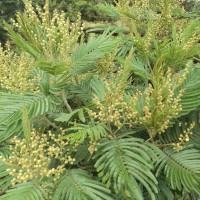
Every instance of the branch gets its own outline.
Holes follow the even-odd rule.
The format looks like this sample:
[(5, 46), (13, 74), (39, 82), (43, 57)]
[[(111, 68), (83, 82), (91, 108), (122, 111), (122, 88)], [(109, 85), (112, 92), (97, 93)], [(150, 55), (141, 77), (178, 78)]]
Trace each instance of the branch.
[(63, 90), (61, 93), (62, 100), (63, 98), (64, 103), (67, 108), (67, 109), (71, 114), (72, 110), (72, 109), (68, 103), (67, 99), (65, 95), (65, 93)]
[(44, 120), (50, 125), (54, 128), (59, 128), (57, 125), (52, 122), (45, 116), (43, 116)]

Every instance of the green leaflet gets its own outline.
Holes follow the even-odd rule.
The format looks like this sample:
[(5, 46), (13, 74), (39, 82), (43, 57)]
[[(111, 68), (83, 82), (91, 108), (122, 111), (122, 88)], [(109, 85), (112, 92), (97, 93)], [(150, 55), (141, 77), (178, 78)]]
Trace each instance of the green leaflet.
[(151, 76), (150, 70), (148, 68), (146, 64), (142, 60), (135, 58), (131, 64), (131, 66), (130, 70), (134, 72), (135, 74), (139, 76), (146, 81), (151, 80), (152, 77)]
[(98, 8), (102, 11), (104, 12), (109, 16), (116, 20), (119, 19), (119, 15), (115, 9), (113, 5), (105, 3), (106, 4), (98, 4)]
[(84, 111), (82, 107), (80, 110), (79, 108), (78, 114), (79, 118), (81, 121), (81, 122), (85, 123), (86, 119), (85, 120)]
[(69, 67), (65, 62), (59, 61), (54, 61), (38, 60), (36, 66), (37, 67), (42, 70), (49, 73), (50, 74), (55, 75), (67, 73), (69, 71)]
[(55, 121), (62, 122), (68, 122), (71, 118), (72, 116), (79, 112), (79, 109), (75, 110), (74, 111), (70, 113), (66, 113), (60, 114), (60, 116), (59, 117), (54, 119)]
[(67, 113), (59, 114), (60, 116), (54, 119), (55, 121), (62, 122), (68, 122), (74, 115), (78, 113), (78, 116), (81, 121), (81, 122), (85, 123), (85, 119), (84, 115), (83, 108), (79, 108), (81, 109), (77, 109), (70, 113)]

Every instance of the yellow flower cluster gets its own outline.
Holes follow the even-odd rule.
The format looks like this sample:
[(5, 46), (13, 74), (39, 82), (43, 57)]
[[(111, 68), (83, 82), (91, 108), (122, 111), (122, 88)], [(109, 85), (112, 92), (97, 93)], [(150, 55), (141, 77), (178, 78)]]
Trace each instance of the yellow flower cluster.
[[(115, 81), (117, 79), (105, 80), (105, 91), (104, 96), (102, 102), (96, 95), (93, 100), (98, 110), (97, 112), (90, 110), (88, 111), (89, 115), (98, 120), (109, 125), (113, 125), (120, 129), (124, 124), (128, 124), (130, 126), (137, 125), (139, 124), (145, 126), (149, 134), (152, 138), (156, 136), (156, 134), (165, 132), (165, 130), (170, 126), (170, 121), (178, 115), (182, 108), (180, 104), (180, 100), (182, 95), (184, 91), (182, 89), (177, 96), (175, 95), (172, 80), (172, 73), (170, 69), (160, 78), (157, 84), (156, 82), (154, 88), (150, 83), (145, 92), (136, 91), (134, 95), (130, 96), (127, 96), (124, 89), (125, 89), (124, 85), (119, 81)], [(144, 104), (141, 111), (137, 106), (142, 99), (144, 100)], [(180, 79), (184, 77), (179, 77), (178, 82), (180, 82), (179, 78)], [(119, 76), (123, 76), (120, 73)]]
[[(64, 62), (67, 67), (71, 67), (71, 54), (76, 46), (81, 34), (83, 33), (83, 26), (81, 26), (81, 17), (79, 12), (77, 16), (77, 20), (75, 23), (71, 23), (66, 17), (64, 12), (59, 12), (55, 9), (52, 16), (49, 11), (49, 4), (47, 0), (43, 10), (37, 5), (35, 10), (30, 1), (25, 1), (25, 10), (23, 15), (19, 13), (17, 15), (17, 21), (13, 20), (13, 24), (16, 29), (41, 53), (45, 60), (52, 61), (57, 61)], [(26, 26), (23, 25), (26, 24)]]
[[(121, 15), (123, 18), (127, 13), (130, 14), (126, 16), (128, 16), (136, 22), (139, 21), (144, 21), (144, 17), (146, 13), (144, 13), (144, 9), (148, 9), (149, 5), (149, 0), (142, 0), (144, 1), (138, 0), (120, 0), (116, 2), (116, 7), (118, 11)], [(126, 9), (126, 12), (123, 11)]]
[(193, 123), (191, 123), (189, 127), (182, 133), (184, 134), (180, 134), (179, 141), (176, 143), (171, 144), (173, 145), (173, 149), (177, 150), (178, 151), (182, 150), (183, 149), (183, 145), (190, 140), (190, 135), (194, 134), (193, 133), (192, 130), (195, 126), (195, 125), (194, 121)]
[(115, 51), (114, 53), (107, 55), (102, 58), (101, 58), (95, 63), (95, 67), (97, 68), (99, 74), (104, 75), (102, 76), (106, 76), (109, 74), (107, 73), (112, 73), (114, 70), (115, 65), (114, 61), (115, 57)]
[[(177, 116), (182, 109), (182, 107), (179, 102), (181, 97), (183, 93), (183, 89), (176, 98), (175, 94), (174, 94), (173, 90), (169, 87), (171, 86), (164, 88), (159, 88), (157, 92), (155, 91), (151, 85), (150, 84), (148, 88), (146, 91), (146, 104), (143, 108), (144, 116), (139, 118), (140, 124), (144, 125), (149, 133), (150, 137), (155, 137), (158, 132), (160, 134), (165, 132), (165, 130), (169, 127), (170, 123), (171, 120)], [(166, 97), (164, 93), (168, 93)], [(170, 84), (172, 83), (168, 82), (166, 83)]]
[(167, 3), (161, 2), (160, 4), (160, 8), (162, 11), (163, 12), (159, 15), (158, 16), (157, 21), (158, 19), (157, 23), (158, 27), (157, 27), (156, 31), (158, 35), (162, 36), (169, 35), (167, 34), (171, 32), (171, 30), (170, 25), (174, 24), (174, 20), (175, 21), (172, 16), (173, 8), (174, 10), (174, 4), (172, 8), (172, 4), (169, 2)]
[(149, 1), (147, 0), (142, 0), (144, 1), (138, 0), (120, 0), (116, 2), (116, 9), (119, 14), (123, 24), (132, 34), (137, 26), (137, 28), (142, 35), (146, 27), (147, 18), (154, 18), (153, 12), (147, 12), (149, 7)]
[(24, 54), (17, 55), (17, 54), (12, 52), (9, 45), (8, 43), (5, 50), (0, 46), (0, 78), (1, 76), (0, 83), (0, 87), (8, 90), (14, 93), (21, 93), (27, 91), (31, 91), (38, 92), (39, 90), (39, 86), (37, 86), (40, 80), (39, 76), (30, 77), (30, 74), (33, 69), (34, 65), (34, 61), (28, 56)]
[(174, 80), (174, 84), (176, 88), (180, 86), (186, 79), (187, 76), (189, 72), (190, 65), (188, 64), (186, 64), (185, 69), (184, 69), (182, 74), (179, 74), (177, 77), (175, 74), (174, 78), (175, 76)]
[(122, 76), (122, 71), (119, 71), (117, 75), (112, 75), (114, 76), (109, 79), (105, 79), (105, 92), (103, 97), (104, 101), (102, 103), (100, 100), (96, 95), (93, 100), (98, 110), (98, 112), (94, 112), (91, 110), (88, 111), (88, 114), (98, 120), (104, 123), (108, 123), (109, 125), (113, 124), (114, 125), (120, 129), (123, 124), (125, 121), (127, 113), (128, 106), (126, 102), (124, 102), (124, 85), (123, 80), (120, 80), (119, 77)]
[(91, 110), (88, 111), (88, 114), (101, 122), (106, 123), (110, 126), (113, 125), (117, 127), (119, 130), (125, 123), (129, 123), (129, 125), (134, 124), (138, 121), (138, 112), (137, 112), (135, 107), (137, 103), (139, 97), (142, 93), (138, 91), (136, 93), (134, 96), (128, 96), (125, 94), (125, 90), (128, 86), (129, 84), (126, 78), (125, 72), (126, 71), (120, 68), (116, 74), (109, 75), (111, 76), (104, 79), (105, 88), (105, 92), (103, 97), (103, 101), (101, 101), (99, 97), (96, 96), (92, 99), (98, 110), (99, 111), (95, 112)]
[[(130, 32), (135, 34), (136, 29), (142, 36), (147, 34), (147, 37), (143, 37), (140, 41), (136, 41), (140, 43), (141, 47), (144, 45), (149, 45), (149, 39), (154, 35), (160, 37), (167, 36), (171, 33), (173, 28), (172, 24), (176, 26), (179, 34), (182, 33), (183, 29), (186, 25), (190, 23), (189, 20), (182, 18), (177, 18), (175, 13), (178, 9), (183, 15), (186, 12), (183, 7), (183, 0), (169, 0), (163, 1), (157, 0), (153, 1), (145, 0), (144, 1), (140, 0), (120, 0), (116, 2), (116, 9), (120, 15), (122, 21), (124, 25), (128, 28)], [(135, 42), (136, 38), (133, 37)]]
[(129, 103), (124, 102), (124, 96), (120, 93), (117, 92), (119, 91), (115, 91), (115, 94), (111, 93), (110, 94), (109, 96), (106, 96), (105, 100), (102, 104), (99, 99), (96, 97), (93, 99), (96, 105), (99, 112), (94, 112), (90, 110), (88, 111), (89, 115), (100, 121), (104, 123), (108, 123), (110, 125), (114, 125), (119, 129), (126, 123), (127, 123), (134, 124), (137, 122), (137, 118), (138, 114), (136, 110), (134, 110), (134, 104), (135, 106), (138, 98), (138, 97), (137, 93), (134, 97), (132, 97)]
[(199, 31), (194, 31), (193, 35), (189, 38), (185, 38), (182, 33), (182, 35), (181, 35), (182, 37), (179, 37), (183, 39), (180, 41), (180, 46), (182, 46), (183, 50), (186, 52), (192, 51), (191, 50), (200, 39), (200, 36)]
[[(61, 163), (65, 164), (69, 164), (73, 165), (75, 161), (75, 159), (70, 156), (72, 152), (75, 152), (80, 143), (79, 142), (78, 140), (77, 140), (72, 147), (70, 143), (71, 139), (72, 138), (68, 138), (64, 140), (63, 141), (62, 137), (65, 133), (66, 132), (62, 130), (61, 134), (56, 138), (55, 134), (54, 134), (50, 131), (48, 132), (51, 139), (54, 143), (52, 144), (48, 147), (48, 151), (47, 155), (51, 156), (50, 157), (54, 156), (55, 158), (60, 160)], [(67, 151), (64, 153), (65, 149)]]
[(178, 85), (179, 86), (186, 77), (187, 73), (188, 73), (188, 69), (185, 70), (182, 76), (179, 76), (176, 81), (177, 81), (177, 85), (174, 84), (172, 80), (173, 75), (171, 69), (169, 68), (165, 74), (161, 73), (160, 73), (156, 75), (155, 74), (154, 87), (150, 84), (145, 93), (145, 106), (143, 107), (144, 117), (140, 118), (140, 123), (144, 125), (149, 133), (150, 137), (155, 137), (158, 132), (160, 134), (165, 132), (165, 130), (169, 127), (170, 123), (171, 120), (177, 116), (182, 109), (182, 107), (180, 103), (181, 98), (184, 92), (184, 90), (180, 90), (177, 96), (174, 92), (174, 91)]
[[(12, 180), (12, 184), (26, 182), (34, 178), (35, 179), (43, 177), (48, 177), (53, 176), (55, 181), (65, 169), (65, 164), (70, 164), (70, 165), (74, 164), (75, 159), (70, 156), (70, 145), (69, 143), (70, 139), (64, 141), (60, 139), (65, 133), (64, 131), (57, 137), (49, 131), (49, 135), (50, 139), (45, 134), (41, 135), (33, 129), (30, 135), (30, 143), (25, 139), (19, 139), (15, 136), (12, 140), (13, 144), (10, 148), (12, 154), (7, 158), (0, 157), (0, 161), (1, 159), (7, 167), (7, 171), (10, 175), (14, 177)], [(60, 160), (60, 164), (55, 168), (49, 168), (52, 158)], [(79, 144), (75, 144), (71, 150), (74, 151)], [(64, 151), (68, 146), (66, 154)]]

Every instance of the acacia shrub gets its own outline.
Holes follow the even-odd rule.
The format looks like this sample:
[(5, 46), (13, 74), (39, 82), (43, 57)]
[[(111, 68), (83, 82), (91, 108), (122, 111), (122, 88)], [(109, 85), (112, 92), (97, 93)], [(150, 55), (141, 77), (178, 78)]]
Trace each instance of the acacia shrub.
[(8, 43), (4, 48), (0, 48), (0, 71), (1, 75), (0, 86), (0, 155), (0, 187), (1, 193), (0, 200), (30, 199), (39, 200), (49, 199), (58, 200), (72, 200), (76, 199), (85, 200), (118, 200), (128, 199), (132, 200), (187, 199), (193, 199), (198, 200), (200, 192), (199, 138), (200, 75), (200, 70), (198, 58), (200, 52), (199, 45), (200, 25), (198, 17), (185, 11), (180, 0), (153, 1), (127, 0), (118, 0), (115, 6), (105, 5), (104, 10), (108, 10), (110, 16), (118, 16), (118, 22), (121, 26), (116, 27), (112, 24), (109, 29), (85, 42), (84, 24), (79, 13), (76, 21), (72, 23), (63, 12), (56, 10), (51, 14), (48, 0), (43, 7), (32, 7), (32, 2), (27, 0), (25, 4), (25, 9), (23, 13), (18, 13), (11, 25), (4, 23), (12, 41), (20, 51), (15, 52)]

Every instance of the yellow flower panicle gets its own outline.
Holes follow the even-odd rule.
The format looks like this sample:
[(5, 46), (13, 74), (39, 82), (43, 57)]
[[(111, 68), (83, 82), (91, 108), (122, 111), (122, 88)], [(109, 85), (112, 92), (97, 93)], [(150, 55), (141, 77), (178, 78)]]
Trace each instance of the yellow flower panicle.
[(194, 134), (193, 133), (192, 130), (193, 130), (195, 126), (195, 122), (194, 122), (192, 123), (191, 123), (189, 127), (181, 134), (180, 135), (180, 136), (177, 143), (173, 143), (172, 146), (173, 144), (173, 149), (176, 149), (174, 150), (179, 151), (183, 149), (184, 148), (183, 145), (190, 140), (190, 135)]
[(5, 51), (1, 46), (0, 49), (0, 78), (1, 76), (0, 83), (0, 87), (14, 93), (20, 93), (28, 91), (38, 92), (39, 90), (39, 86), (40, 77), (38, 76), (30, 77), (31, 71), (33, 70), (34, 66), (34, 60), (32, 59), (27, 55), (21, 53), (19, 55), (11, 51), (9, 43), (8, 45), (7, 43)]
[[(33, 45), (46, 61), (51, 61), (53, 62), (58, 61), (64, 63), (66, 67), (70, 68), (72, 64), (71, 55), (75, 48), (79, 39), (83, 32), (83, 26), (81, 22), (81, 17), (80, 13), (78, 13), (76, 22), (70, 23), (69, 19), (66, 19), (66, 15), (63, 11), (58, 13), (58, 10), (54, 10), (52, 14), (49, 11), (49, 6), (47, 1), (43, 9), (36, 5), (36, 9), (33, 7), (31, 1), (27, 1), (25, 4), (25, 10), (23, 14), (19, 13), (18, 12), (16, 21), (12, 20), (13, 25), (17, 31), (21, 34)], [(24, 26), (24, 22), (27, 24), (28, 28)]]
[(115, 65), (114, 61), (116, 52), (113, 53), (108, 55), (107, 55), (102, 58), (101, 58), (95, 63), (95, 67), (96, 67), (100, 75), (102, 75), (104, 77), (108, 76), (108, 74), (113, 72), (114, 70)]
[[(119, 13), (121, 18), (123, 22), (126, 26), (131, 32), (135, 30), (135, 28), (138, 28), (142, 34), (148, 35), (146, 40), (155, 34), (158, 36), (162, 37), (168, 35), (172, 30), (172, 24), (176, 24), (177, 29), (178, 27), (179, 32), (181, 32), (183, 28), (188, 21), (185, 19), (177, 19), (175, 14), (174, 13), (176, 9), (180, 10), (180, 12), (184, 13), (186, 12), (183, 7), (182, 4), (184, 0), (173, 0), (163, 1), (157, 0), (152, 3), (148, 0), (120, 0), (116, 2), (116, 8)], [(150, 24), (147, 22), (151, 22), (151, 24)], [(126, 10), (126, 12), (123, 11)]]
[[(113, 124), (120, 129), (120, 128), (123, 124), (125, 121), (125, 115), (127, 115), (126, 111), (128, 107), (128, 106), (124, 100), (124, 85), (123, 81), (118, 78), (122, 75), (122, 71), (120, 70), (117, 75), (112, 75), (114, 76), (109, 79), (104, 79), (105, 85), (104, 102), (101, 102), (99, 98), (96, 95), (93, 100), (93, 101), (96, 106), (98, 110), (98, 112), (94, 112), (91, 110), (88, 111), (89, 115), (90, 115), (96, 119), (104, 123)], [(115, 81), (119, 79), (119, 82)]]
[[(188, 38), (185, 32), (185, 28), (190, 26), (194, 21), (188, 18), (178, 17), (187, 13), (183, 6), (184, 0), (168, 0), (164, 1), (158, 0), (153, 1), (145, 0), (118, 0), (116, 3), (116, 11), (120, 14), (120, 18), (124, 26), (130, 34), (131, 37), (136, 46), (138, 46), (138, 50), (146, 57), (150, 56), (152, 51), (153, 41), (157, 40), (159, 44), (162, 43), (163, 38), (171, 37), (173, 32), (173, 36), (177, 41), (176, 46), (177, 50), (182, 49), (186, 53), (190, 52), (199, 40), (200, 38), (199, 34), (199, 30), (193, 30), (193, 34)], [(184, 53), (183, 59), (185, 55)], [(126, 12), (123, 11), (126, 10)]]
[[(115, 126), (119, 129), (125, 124), (132, 126), (143, 125), (147, 130), (150, 136), (151, 137), (155, 137), (159, 133), (164, 133), (169, 126), (172, 119), (176, 117), (182, 109), (182, 107), (180, 104), (181, 97), (183, 94), (184, 90), (181, 90), (177, 96), (174, 91), (174, 86), (172, 82), (172, 74), (170, 68), (161, 79), (158, 88), (155, 88), (150, 84), (144, 92), (138, 91), (132, 95), (127, 97), (125, 90), (124, 84), (119, 81), (115, 81), (123, 74), (120, 73), (114, 78), (104, 80), (105, 84), (105, 91), (104, 96), (102, 102), (96, 95), (93, 99), (94, 104), (96, 105), (97, 111), (88, 110), (88, 114), (100, 122)], [(144, 104), (141, 111), (138, 107), (139, 102), (143, 99), (144, 100)], [(177, 79), (177, 85), (179, 85), (184, 74), (185, 78), (185, 73)]]
[[(30, 180), (39, 178), (44, 177), (53, 177), (55, 182), (59, 178), (61, 173), (65, 170), (65, 164), (74, 165), (75, 159), (71, 157), (71, 151), (74, 152), (79, 144), (76, 142), (73, 147), (70, 144), (70, 138), (62, 141), (61, 137), (66, 133), (63, 131), (57, 137), (49, 130), (49, 137), (45, 134), (39, 134), (33, 129), (31, 133), (30, 143), (25, 139), (19, 139), (15, 136), (12, 140), (13, 144), (10, 148), (12, 155), (7, 158), (0, 157), (0, 161), (1, 159), (7, 167), (7, 171), (10, 175), (14, 177), (12, 180), (12, 184), (14, 185), (18, 183), (26, 182)], [(52, 158), (59, 160), (59, 165), (54, 168), (50, 168), (50, 163), (51, 165)], [(67, 152), (63, 153), (66, 148)]]
[(166, 74), (162, 76), (159, 81), (158, 86), (157, 88), (152, 88), (154, 87), (150, 84), (145, 93), (145, 100), (146, 104), (143, 109), (144, 115), (144, 117), (140, 118), (140, 123), (145, 125), (149, 134), (153, 137), (158, 133), (160, 134), (165, 132), (165, 131), (169, 126), (172, 119), (178, 116), (178, 115), (182, 109), (182, 107), (180, 103), (181, 98), (184, 92), (184, 90), (180, 90), (178, 95), (176, 95), (174, 91), (181, 81), (184, 81), (182, 76), (178, 77), (177, 84), (177, 86), (175, 86), (172, 80), (173, 75), (172, 74), (171, 69), (169, 68), (166, 73)]

